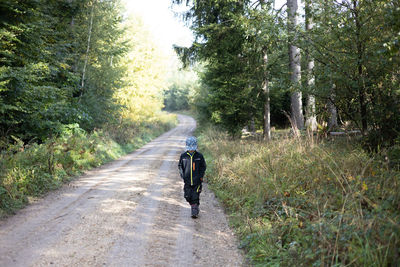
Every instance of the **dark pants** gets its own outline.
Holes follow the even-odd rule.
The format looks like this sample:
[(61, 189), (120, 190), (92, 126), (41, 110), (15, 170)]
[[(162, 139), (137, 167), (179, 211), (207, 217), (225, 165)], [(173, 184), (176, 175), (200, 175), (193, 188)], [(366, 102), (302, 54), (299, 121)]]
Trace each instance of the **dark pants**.
[(192, 205), (193, 204), (200, 204), (199, 201), (200, 194), (202, 189), (202, 185), (195, 185), (193, 186), (185, 184), (184, 187), (184, 196), (187, 202)]

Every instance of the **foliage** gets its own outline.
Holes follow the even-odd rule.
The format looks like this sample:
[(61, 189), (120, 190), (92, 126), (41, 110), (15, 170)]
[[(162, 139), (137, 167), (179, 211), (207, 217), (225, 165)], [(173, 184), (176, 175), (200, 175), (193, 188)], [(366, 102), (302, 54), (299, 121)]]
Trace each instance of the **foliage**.
[(123, 26), (127, 29), (123, 40), (132, 46), (130, 50), (121, 61), (122, 66), (126, 70), (126, 74), (123, 78), (123, 83), (115, 95), (118, 102), (123, 107), (121, 110), (121, 119), (127, 119), (138, 122), (147, 121), (156, 116), (161, 109), (163, 104), (162, 93), (167, 86), (168, 63), (166, 58), (158, 47), (153, 43), (149, 33), (139, 18), (130, 17)]
[[(204, 62), (204, 67), (200, 74), (203, 92), (197, 94), (203, 96), (201, 111), (208, 116), (208, 119), (228, 130), (232, 136), (239, 136), (241, 129), (254, 121), (257, 128), (263, 128), (265, 93), (262, 85), (268, 80), (271, 100), (271, 117), (273, 125), (282, 126), (287, 124), (286, 112), (290, 110), (287, 78), (288, 70), (282, 70), (288, 64), (286, 56), (287, 42), (283, 40), (286, 32), (281, 29), (284, 25), (282, 10), (278, 11), (273, 10), (272, 4), (268, 1), (258, 3), (249, 1), (240, 2), (221, 0), (211, 0), (209, 1), (189, 1), (188, 3), (191, 8), (185, 15), (187, 20), (192, 21), (192, 28), (198, 40), (188, 49), (178, 49), (182, 57)], [(269, 58), (268, 62), (263, 62), (266, 54)], [(186, 53), (191, 53), (190, 57)]]
[(199, 90), (198, 78), (196, 74), (193, 70), (180, 70), (172, 73), (169, 82), (170, 84), (167, 90), (164, 91), (164, 109), (172, 111), (183, 110), (188, 110), (192, 104), (196, 105), (194, 97), (195, 96), (195, 92)]
[[(88, 119), (79, 124), (84, 129), (90, 131), (96, 128), (100, 128), (107, 123), (118, 118), (121, 112), (121, 107), (114, 95), (123, 87), (123, 79), (129, 75), (126, 71), (126, 67), (123, 61), (129, 51), (135, 49), (124, 40), (127, 33), (122, 15), (122, 7), (119, 0), (111, 1), (94, 1), (90, 2), (86, 9), (87, 14), (82, 19), (82, 26), (76, 31), (81, 31), (79, 48), (85, 50), (78, 52), (77, 67), (80, 77), (80, 82), (74, 97), (80, 109), (84, 111), (88, 115)], [(91, 17), (93, 14), (93, 22), (91, 32), (90, 29)], [(87, 59), (87, 67), (84, 66)]]
[(207, 90), (207, 95), (205, 99), (206, 106), (210, 115), (210, 119), (228, 129), (233, 136), (238, 134), (241, 128), (249, 119), (249, 114), (252, 114), (251, 100), (247, 96), (253, 91), (244, 78), (247, 74), (246, 69), (248, 58), (242, 53), (245, 42), (244, 28), (241, 25), (239, 18), (244, 14), (244, 6), (234, 1), (211, 1), (195, 1), (195, 3), (187, 14), (188, 18), (193, 19), (193, 28), (198, 41), (193, 44), (193, 53), (196, 53), (196, 59), (204, 61), (204, 71), (202, 75), (202, 84)]
[(148, 123), (136, 124), (125, 124), (118, 127), (111, 125), (104, 130), (96, 130), (89, 134), (74, 124), (64, 126), (63, 134), (57, 138), (52, 138), (41, 144), (26, 144), (21, 140), (15, 137), (15, 143), (8, 146), (7, 150), (3, 150), (0, 155), (0, 218), (24, 206), (33, 197), (38, 197), (51, 190), (59, 187), (65, 182), (69, 181), (75, 176), (90, 168), (95, 167), (115, 159), (140, 147), (155, 137), (176, 125), (176, 116), (159, 113), (159, 117)]
[[(26, 140), (36, 137), (42, 138), (53, 133), (58, 132), (62, 124), (70, 124), (74, 116), (78, 117), (83, 115), (70, 101), (74, 89), (71, 82), (77, 78), (73, 73), (68, 71), (68, 65), (69, 57), (59, 57), (58, 54), (68, 49), (68, 45), (60, 40), (58, 32), (50, 31), (54, 28), (61, 27), (61, 21), (72, 15), (67, 12), (67, 16), (57, 19), (56, 14), (50, 17), (51, 8), (59, 4), (48, 1), (32, 1), (21, 4), (14, 1), (2, 1), (1, 6), (2, 14), (8, 14), (0, 18), (0, 44), (2, 53), (0, 55), (0, 111), (2, 115), (0, 120), (1, 136), (8, 138), (11, 134)], [(70, 31), (65, 31), (64, 35), (69, 36)], [(67, 26), (61, 29), (66, 30)]]
[(117, 123), (127, 119), (131, 122), (141, 123), (157, 116), (162, 107), (162, 91), (166, 86), (166, 61), (159, 48), (154, 45), (147, 30), (139, 19), (135, 17), (124, 19), (120, 0), (100, 1), (95, 0), (75, 1), (38, 0), (25, 2), (21, 4), (11, 1), (2, 1), (0, 7), (3, 15), (0, 20), (0, 95), (0, 137), (5, 143), (12, 142), (10, 138), (14, 136), (26, 142), (33, 140), (44, 142), (49, 138), (60, 135), (65, 125), (75, 124), (89, 132), (111, 123)]
[[(311, 13), (316, 25), (310, 35), (305, 38), (302, 47), (311, 47), (312, 55), (319, 63), (316, 71), (317, 85), (314, 92), (322, 99), (330, 97), (330, 89), (335, 83), (335, 104), (339, 110), (342, 120), (351, 121), (365, 133), (369, 133), (369, 137), (365, 139), (366, 144), (375, 149), (379, 146), (392, 146), (400, 131), (398, 127), (400, 118), (398, 111), (400, 107), (398, 89), (399, 85), (398, 68), (400, 61), (392, 57), (393, 48), (387, 49), (387, 42), (397, 35), (398, 31), (394, 22), (397, 16), (395, 10), (400, 8), (398, 1), (357, 1), (327, 4), (326, 1), (313, 1)], [(381, 138), (375, 139), (378, 135)]]
[(284, 133), (267, 144), (256, 141), (232, 141), (223, 133), (214, 129), (208, 129), (200, 134), (199, 145), (210, 165), (208, 178), (210, 185), (227, 209), (232, 223), (241, 239), (241, 247), (245, 249), (253, 264), (257, 266), (319, 266), (323, 265), (376, 266), (394, 266), (398, 261), (400, 242), (399, 224), (400, 220), (399, 169), (393, 169), (383, 156), (376, 155), (372, 158), (360, 148), (346, 140), (325, 140), (320, 142), (311, 138), (301, 139), (290, 138)]
[[(222, 0), (192, 1), (171, 0), (176, 4), (185, 3), (190, 9), (183, 14), (185, 19), (191, 23), (197, 41), (189, 48), (178, 48), (183, 60), (200, 61), (206, 66), (202, 75), (202, 81), (206, 105), (203, 109), (212, 121), (228, 130), (232, 136), (238, 134), (242, 127), (254, 121), (259, 128), (263, 125), (265, 95), (262, 89), (264, 82), (268, 81), (271, 88), (271, 115), (273, 124), (283, 125), (288, 122), (283, 115), (287, 108), (289, 92), (298, 91), (315, 96), (317, 105), (316, 116), (321, 125), (331, 116), (328, 106), (332, 101), (342, 123), (360, 129), (366, 137), (364, 141), (366, 147), (373, 150), (383, 146), (388, 147), (394, 144), (400, 132), (399, 126), (399, 44), (398, 40), (400, 4), (398, 0), (360, 1), (309, 1), (308, 18), (315, 27), (306, 32), (301, 22), (296, 31), (288, 31), (285, 14), (285, 6), (276, 8), (272, 1), (238, 1)], [(308, 63), (308, 59), (314, 59), (315, 65), (313, 73), (302, 73), (302, 84), (295, 88), (287, 81), (289, 77), (287, 51), (288, 40), (292, 40), (302, 51), (302, 70)], [(315, 77), (315, 85), (309, 86), (306, 80), (311, 77)], [(263, 56), (268, 56), (268, 62), (263, 62)]]

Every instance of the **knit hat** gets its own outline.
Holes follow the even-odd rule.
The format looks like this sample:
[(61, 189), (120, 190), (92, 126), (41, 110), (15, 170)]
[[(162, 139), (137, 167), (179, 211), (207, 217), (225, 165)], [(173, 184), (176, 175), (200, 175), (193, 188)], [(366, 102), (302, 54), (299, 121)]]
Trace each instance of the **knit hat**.
[(196, 137), (192, 136), (186, 139), (186, 150), (196, 150), (197, 148), (197, 141)]

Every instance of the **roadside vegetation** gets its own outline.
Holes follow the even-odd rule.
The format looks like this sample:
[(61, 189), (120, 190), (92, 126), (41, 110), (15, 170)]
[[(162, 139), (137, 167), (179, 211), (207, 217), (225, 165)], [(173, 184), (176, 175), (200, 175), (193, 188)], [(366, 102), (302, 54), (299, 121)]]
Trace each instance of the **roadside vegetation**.
[(400, 180), (399, 163), (388, 158), (388, 153), (369, 155), (354, 140), (343, 137), (318, 140), (312, 137), (293, 138), (286, 133), (273, 132), (273, 139), (269, 142), (262, 142), (254, 140), (233, 140), (226, 134), (210, 126), (200, 132), (200, 149), (205, 154), (208, 165), (208, 178), (211, 188), (223, 203), (230, 218), (231, 223), (240, 238), (240, 247), (244, 249), (253, 264), (258, 266), (394, 266), (400, 261)]
[(85, 171), (116, 159), (142, 146), (159, 135), (175, 126), (177, 122), (175, 115), (163, 114), (159, 118), (147, 123), (136, 125), (131, 124), (118, 128), (109, 128), (98, 130), (88, 133), (75, 125), (67, 126), (62, 135), (56, 138), (48, 139), (43, 143), (25, 144), (22, 140), (18, 139), (5, 150), (1, 151), (0, 158), (0, 218), (12, 213), (21, 208), (31, 201), (51, 190), (58, 188), (64, 183), (71, 180)]

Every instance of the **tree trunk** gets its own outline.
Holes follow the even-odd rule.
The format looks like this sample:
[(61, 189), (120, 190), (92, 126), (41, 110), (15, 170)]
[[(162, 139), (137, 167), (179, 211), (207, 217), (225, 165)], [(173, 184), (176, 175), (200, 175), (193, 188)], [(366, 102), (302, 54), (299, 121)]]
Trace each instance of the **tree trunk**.
[(358, 78), (357, 76), (358, 89), (360, 113), (362, 128), (362, 133), (364, 134), (368, 131), (367, 111), (366, 90), (364, 80), (363, 65), (364, 51), (363, 44), (361, 38), (361, 28), (362, 26), (360, 20), (359, 13), (358, 0), (353, 0), (353, 11), (356, 27), (356, 41), (358, 60), (357, 59)]
[(253, 114), (252, 114), (249, 126), (249, 130), (254, 137), (256, 131), (255, 124), (255, 119)]
[(328, 101), (328, 108), (330, 115), (330, 117), (328, 123), (328, 131), (329, 131), (338, 127), (337, 116), (337, 111), (336, 107), (334, 103), (335, 99), (335, 88), (336, 88), (335, 84), (333, 84), (331, 90), (330, 97)]
[(264, 49), (263, 56), (265, 72), (264, 71), (263, 91), (265, 96), (264, 109), (264, 124), (263, 139), (268, 142), (271, 138), (270, 121), (270, 105), (269, 86), (268, 73), (267, 69), (268, 63), (268, 55), (266, 51)]
[(90, 21), (88, 35), (87, 47), (86, 52), (84, 64), (82, 74), (81, 87), (81, 91), (80, 98), (83, 94), (84, 89), (86, 72), (89, 56), (90, 48), (90, 44), (92, 32), (93, 25), (94, 9), (94, 8), (96, 1), (93, 1), (92, 3)]
[(295, 35), (295, 28), (297, 24), (297, 8), (298, 10), (297, 0), (287, 0), (288, 14), (288, 27), (290, 39), (289, 46), (289, 67), (291, 75), (290, 78), (292, 85), (295, 90), (291, 96), (291, 116), (293, 124), (299, 129), (304, 129), (304, 118), (302, 110), (302, 94), (299, 89), (300, 85), (301, 74), (300, 55), (300, 49), (293, 44), (296, 38)]
[(317, 130), (316, 110), (315, 105), (315, 99), (314, 95), (310, 94), (309, 93), (307, 100), (307, 114), (306, 127), (313, 132)]
[[(317, 131), (316, 111), (315, 102), (315, 96), (310, 93), (308, 94), (307, 103), (306, 116), (307, 118), (306, 123), (306, 127), (312, 131)], [(307, 81), (308, 89), (314, 87), (315, 83), (315, 79), (313, 74), (314, 64), (314, 60), (315, 59), (311, 58), (310, 51), (308, 51), (307, 56)], [(308, 33), (312, 30), (313, 26), (310, 9), (311, 7), (311, 0), (305, 0), (305, 8), (306, 22), (305, 26)]]
[[(263, 130), (263, 139), (268, 142), (271, 138), (270, 114), (270, 98), (269, 83), (268, 62), (268, 48), (266, 45), (262, 50), (263, 61), (264, 73), (262, 88), (262, 89), (264, 93), (265, 100), (264, 105), (264, 114), (263, 123), (264, 121)], [(260, 1), (260, 2), (263, 8), (265, 7), (266, 2), (267, 1), (264, 0)], [(275, 7), (275, 1), (273, 1), (273, 7)]]

